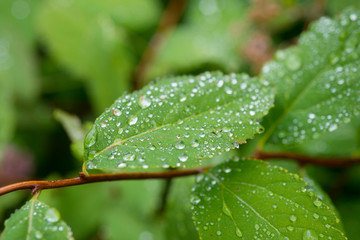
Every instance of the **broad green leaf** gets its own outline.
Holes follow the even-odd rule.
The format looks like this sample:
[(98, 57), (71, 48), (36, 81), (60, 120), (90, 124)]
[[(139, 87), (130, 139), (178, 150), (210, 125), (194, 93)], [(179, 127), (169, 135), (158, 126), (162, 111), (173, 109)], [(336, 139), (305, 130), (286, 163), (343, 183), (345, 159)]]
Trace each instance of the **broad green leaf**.
[(61, 220), (59, 213), (56, 209), (50, 207), (35, 199), (32, 199), (26, 203), (23, 207), (14, 213), (5, 223), (5, 229), (1, 235), (1, 239), (11, 240), (24, 239), (28, 240), (43, 239), (52, 239), (56, 240), (73, 239), (71, 230), (64, 221)]
[[(52, 1), (45, 1), (39, 15), (38, 23), (41, 36), (57, 60), (75, 74), (83, 79), (87, 80), (87, 85), (89, 94), (92, 98), (93, 104), (98, 112), (100, 112), (122, 93), (130, 88), (130, 79), (135, 63), (135, 58), (134, 51), (128, 38), (130, 34), (123, 28), (129, 26), (130, 28), (141, 29), (145, 26), (151, 26), (155, 23), (158, 10), (155, 3), (151, 1), (116, 1), (112, 0), (98, 1), (91, 0), (69, 1), (56, 0)], [(130, 15), (134, 21), (130, 23), (129, 20)]]
[(239, 238), (248, 239), (303, 239), (307, 240), (314, 239), (347, 239), (339, 229), (339, 220), (331, 209), (326, 205), (311, 191), (306, 187), (306, 183), (296, 174), (289, 173), (284, 169), (272, 166), (259, 160), (240, 160), (238, 161), (231, 161), (220, 165), (210, 170), (205, 175), (199, 176), (195, 185), (191, 199), (193, 212), (193, 219), (202, 239), (216, 238), (221, 239), (235, 239)]
[(332, 20), (324, 17), (317, 22), (311, 25), (309, 31), (303, 34), (299, 39), (298, 46), (285, 50), (278, 51), (274, 60), (263, 67), (262, 78), (275, 85), (277, 92), (274, 109), (269, 114), (264, 124), (267, 131), (260, 142), (260, 147), (268, 140), (275, 143), (291, 144), (314, 138), (325, 132), (333, 131), (343, 124), (348, 122), (360, 113), (360, 83), (359, 79), (360, 63), (360, 12), (351, 9), (346, 11), (337, 19)]
[(120, 98), (97, 119), (93, 127), (85, 138), (85, 160), (87, 169), (145, 168), (193, 167), (201, 164), (203, 158), (208, 158), (235, 148), (261, 130), (261, 125), (255, 120), (264, 116), (272, 105), (273, 94), (271, 89), (264, 83), (254, 78), (250, 78), (246, 75), (225, 75), (218, 73), (205, 73), (199, 76), (175, 77), (166, 79), (150, 85), (141, 90)]
[[(111, 197), (109, 193), (109, 183), (99, 183), (95, 184), (83, 185), (70, 188), (62, 188), (42, 191), (38, 199), (46, 204), (50, 204), (60, 212), (63, 220), (71, 227), (74, 238), (78, 240), (83, 239), (91, 239), (97, 231), (102, 222), (101, 218), (105, 215), (105, 212), (108, 207), (108, 201)], [(80, 195), (82, 200), (79, 200)]]
[(238, 52), (242, 47), (250, 35), (250, 25), (242, 24), (246, 20), (249, 4), (245, 1), (230, 0), (220, 1), (212, 1), (194, 0), (188, 2), (187, 8), (182, 21), (167, 38), (156, 59), (149, 75), (149, 79), (154, 79), (158, 76), (175, 73), (201, 71), (200, 69), (221, 69), (227, 72), (238, 71), (243, 67), (244, 63)]
[(26, 104), (33, 101), (38, 94), (39, 86), (39, 81), (36, 69), (36, 59), (34, 56), (35, 31), (34, 22), (34, 18), (36, 14), (39, 3), (36, 1), (25, 1), (7, 0), (0, 2), (0, 75), (0, 79), (4, 79), (12, 87), (11, 91), (15, 94), (17, 98)]

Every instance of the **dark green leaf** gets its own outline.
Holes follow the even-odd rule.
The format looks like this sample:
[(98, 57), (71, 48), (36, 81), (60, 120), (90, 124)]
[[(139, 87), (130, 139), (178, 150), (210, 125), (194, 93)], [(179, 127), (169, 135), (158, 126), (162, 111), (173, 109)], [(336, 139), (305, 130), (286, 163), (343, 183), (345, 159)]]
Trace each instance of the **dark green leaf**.
[(347, 239), (339, 228), (339, 220), (334, 212), (326, 205), (311, 191), (306, 187), (306, 183), (296, 174), (289, 173), (284, 169), (272, 166), (264, 162), (256, 160), (240, 160), (227, 162), (212, 169), (206, 174), (198, 177), (191, 200), (193, 207), (193, 219), (202, 239), (216, 238), (221, 239), (235, 239), (239, 237), (246, 239), (323, 239), (327, 238), (338, 239)]
[(225, 76), (220, 73), (206, 73), (195, 77), (177, 77), (165, 79), (132, 94), (121, 97), (99, 117), (85, 139), (85, 157), (87, 169), (146, 168), (193, 167), (201, 164), (201, 159), (212, 157), (221, 153), (236, 148), (262, 129), (256, 120), (264, 116), (272, 105), (273, 94), (271, 89), (257, 79), (250, 78), (246, 75), (231, 75)]
[(276, 52), (276, 60), (265, 65), (262, 71), (262, 77), (276, 86), (277, 92), (274, 109), (270, 112), (264, 125), (267, 130), (260, 142), (261, 147), (268, 139), (275, 143), (291, 144), (315, 138), (322, 133), (334, 131), (341, 125), (348, 122), (360, 112), (360, 83), (359, 79), (360, 63), (360, 11), (348, 10), (337, 19), (322, 18), (317, 22), (310, 26), (310, 30), (301, 36), (297, 47)]
[(27, 239), (25, 240), (46, 239), (52, 239), (56, 240), (73, 239), (71, 229), (61, 219), (59, 213), (56, 209), (50, 207), (37, 200), (33, 199), (26, 203), (23, 207), (14, 213), (5, 223), (5, 229), (1, 236), (3, 239), (10, 240)]

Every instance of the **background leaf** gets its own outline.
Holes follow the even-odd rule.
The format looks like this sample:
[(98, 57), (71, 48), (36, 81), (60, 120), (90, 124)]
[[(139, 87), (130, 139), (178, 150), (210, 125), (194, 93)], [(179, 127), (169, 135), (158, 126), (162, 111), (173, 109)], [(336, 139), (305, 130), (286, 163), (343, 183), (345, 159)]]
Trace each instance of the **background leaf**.
[(32, 199), (26, 203), (23, 207), (14, 213), (5, 223), (5, 229), (1, 236), (2, 239), (9, 239), (7, 240), (16, 239), (27, 239), (31, 240), (36, 239), (52, 239), (56, 240), (73, 239), (71, 230), (60, 218), (59, 212), (55, 209), (50, 207), (35, 199)]
[(191, 200), (193, 207), (193, 220), (202, 238), (207, 239), (214, 237), (221, 239), (234, 239), (241, 237), (248, 239), (256, 237), (260, 239), (272, 238), (279, 239), (313, 239), (329, 237), (336, 239), (347, 239), (339, 229), (339, 220), (331, 209), (326, 205), (311, 191), (306, 187), (306, 183), (296, 174), (289, 173), (284, 169), (272, 166), (264, 162), (256, 160), (240, 160), (227, 162), (209, 170), (209, 172), (203, 176), (198, 177)]
[(133, 39), (135, 34), (128, 32), (141, 30), (155, 25), (159, 11), (158, 7), (155, 1), (130, 1), (126, 0), (118, 1), (109, 0), (101, 1), (66, 1), (56, 0), (49, 2), (45, 2), (40, 12), (38, 21), (39, 29), (45, 43), (53, 53), (57, 60), (71, 71), (87, 81), (87, 88), (97, 112), (101, 112), (121, 94), (130, 89), (130, 78), (136, 63), (132, 42), (139, 41)]
[(277, 92), (275, 103), (276, 107), (269, 114), (264, 125), (267, 130), (259, 146), (269, 139), (273, 143), (291, 144), (318, 137), (321, 133), (333, 131), (359, 114), (360, 108), (360, 84), (358, 76), (360, 57), (360, 11), (349, 9), (342, 14), (339, 19), (332, 20), (324, 17), (310, 26), (310, 30), (300, 37), (297, 47), (276, 52), (276, 60), (265, 65), (262, 72), (262, 77), (275, 85)]
[(124, 168), (146, 168), (193, 167), (201, 164), (201, 159), (214, 156), (237, 147), (262, 129), (256, 120), (265, 115), (272, 104), (273, 92), (266, 84), (245, 75), (231, 75), (225, 76), (220, 73), (206, 73), (195, 77), (177, 77), (165, 79), (132, 94), (121, 97), (99, 117), (85, 139), (85, 157), (87, 169)]

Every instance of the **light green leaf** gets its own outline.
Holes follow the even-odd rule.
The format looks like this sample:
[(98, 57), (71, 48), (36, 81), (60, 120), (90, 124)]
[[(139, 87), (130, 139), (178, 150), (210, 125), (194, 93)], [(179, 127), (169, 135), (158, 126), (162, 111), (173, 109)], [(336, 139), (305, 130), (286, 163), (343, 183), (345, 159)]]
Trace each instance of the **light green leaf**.
[(274, 84), (277, 90), (274, 109), (269, 114), (264, 124), (267, 130), (260, 142), (260, 147), (269, 140), (275, 143), (291, 144), (318, 137), (321, 133), (333, 131), (343, 124), (348, 122), (360, 112), (360, 83), (359, 79), (360, 63), (360, 11), (350, 10), (346, 11), (337, 19), (332, 20), (324, 17), (314, 24), (310, 26), (310, 30), (302, 35), (299, 40), (298, 46), (285, 50), (277, 51), (275, 60), (265, 65), (262, 71), (262, 78)]
[(14, 213), (5, 223), (5, 229), (1, 236), (2, 239), (11, 240), (24, 239), (28, 240), (43, 239), (52, 239), (56, 240), (73, 239), (71, 229), (67, 226), (65, 222), (61, 220), (59, 213), (56, 209), (50, 207), (35, 199), (32, 199), (26, 203), (23, 207)]
[(202, 159), (212, 157), (221, 153), (236, 148), (262, 129), (256, 120), (264, 116), (272, 105), (273, 94), (271, 89), (264, 83), (244, 75), (225, 75), (218, 73), (206, 73), (194, 77), (190, 76), (169, 78), (150, 85), (139, 91), (119, 98), (107, 111), (97, 118), (93, 127), (85, 138), (85, 157), (87, 169), (146, 168), (193, 167), (201, 164)]
[[(98, 112), (100, 112), (122, 93), (130, 88), (130, 79), (135, 63), (135, 57), (131, 48), (131, 44), (128, 39), (128, 34), (122, 27), (118, 26), (117, 22), (125, 23), (123, 11), (130, 13), (135, 11), (131, 8), (139, 5), (123, 2), (123, 7), (121, 2), (108, 0), (104, 1), (86, 1), (82, 0), (72, 2), (68, 1), (54, 0), (54, 1), (45, 1), (40, 12), (38, 21), (39, 31), (45, 42), (57, 60), (78, 76), (86, 80), (89, 94), (92, 98), (93, 104)], [(152, 17), (146, 18), (142, 22), (148, 21), (149, 24), (156, 19)], [(148, 4), (142, 1), (143, 7), (147, 7), (153, 4)], [(136, 14), (131, 17), (138, 19)], [(147, 10), (155, 9), (150, 7)]]
[(326, 205), (311, 191), (306, 187), (306, 183), (296, 174), (289, 173), (284, 169), (272, 166), (259, 160), (240, 160), (227, 162), (212, 169), (206, 174), (198, 177), (191, 200), (193, 212), (193, 219), (202, 239), (216, 238), (221, 239), (236, 239), (240, 236), (244, 239), (323, 239), (327, 238), (338, 239), (347, 239), (339, 229), (339, 220), (331, 209)]

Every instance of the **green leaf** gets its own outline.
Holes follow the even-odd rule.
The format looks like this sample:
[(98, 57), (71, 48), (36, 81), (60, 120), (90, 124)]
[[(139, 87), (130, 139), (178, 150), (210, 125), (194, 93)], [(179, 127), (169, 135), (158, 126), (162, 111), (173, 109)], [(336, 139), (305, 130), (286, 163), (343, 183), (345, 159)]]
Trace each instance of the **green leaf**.
[(310, 26), (310, 30), (302, 35), (299, 40), (298, 46), (285, 50), (278, 51), (274, 60), (263, 67), (262, 78), (275, 85), (277, 91), (275, 106), (266, 119), (264, 125), (267, 130), (260, 142), (260, 147), (268, 140), (274, 143), (291, 144), (318, 137), (321, 133), (333, 131), (343, 124), (348, 122), (360, 113), (360, 83), (359, 79), (360, 49), (360, 12), (350, 9), (342, 14), (339, 19), (332, 20), (324, 17), (314, 24)]
[(14, 239), (24, 239), (28, 240), (39, 239), (51, 239), (58, 240), (69, 239), (73, 239), (71, 229), (67, 226), (65, 222), (61, 220), (59, 213), (56, 209), (50, 207), (35, 199), (32, 199), (26, 203), (23, 207), (14, 213), (5, 223), (5, 229), (1, 236), (2, 239), (10, 240)]
[(193, 212), (193, 219), (202, 239), (208, 239), (216, 237), (220, 239), (236, 239), (241, 236), (245, 239), (323, 239), (327, 238), (338, 239), (347, 239), (339, 229), (339, 220), (331, 209), (326, 205), (311, 191), (306, 187), (306, 183), (296, 174), (289, 173), (284, 169), (272, 166), (259, 160), (240, 160), (225, 163), (211, 169), (207, 174), (198, 177), (191, 200)]
[(85, 138), (85, 157), (87, 169), (146, 168), (193, 167), (201, 164), (202, 159), (212, 157), (221, 153), (236, 148), (262, 129), (256, 120), (264, 116), (272, 105), (273, 94), (271, 89), (257, 79), (250, 78), (246, 75), (225, 75), (218, 73), (207, 73), (194, 77), (190, 76), (169, 78), (148, 86), (141, 90), (120, 98), (103, 113), (95, 122), (93, 127)]
[[(139, 12), (137, 7), (140, 5), (150, 11), (157, 8), (147, 1), (143, 1), (132, 4), (133, 1), (123, 1), (121, 2), (109, 0), (103, 1), (86, 1), (82, 0), (73, 2), (57, 0), (44, 2), (43, 6), (40, 12), (38, 21), (39, 31), (45, 42), (57, 60), (78, 76), (87, 80), (87, 85), (89, 94), (92, 98), (93, 104), (98, 112), (100, 112), (122, 93), (130, 88), (130, 79), (135, 63), (135, 57), (128, 38), (128, 33), (120, 26), (116, 23), (126, 24), (127, 20), (123, 18), (134, 12), (131, 16), (136, 19), (132, 27), (137, 28), (143, 26), (145, 22), (150, 24), (156, 20), (155, 15), (147, 17), (150, 14), (143, 14), (143, 18), (137, 17)], [(143, 19), (139, 24), (135, 24), (139, 19)]]

